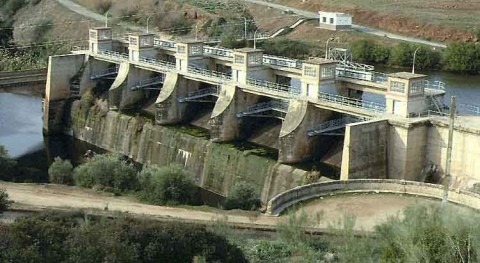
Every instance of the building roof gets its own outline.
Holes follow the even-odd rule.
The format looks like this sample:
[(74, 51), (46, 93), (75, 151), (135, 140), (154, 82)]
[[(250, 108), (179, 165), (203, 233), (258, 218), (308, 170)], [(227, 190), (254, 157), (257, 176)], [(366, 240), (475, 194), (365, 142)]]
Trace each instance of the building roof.
[(258, 52), (262, 52), (265, 50), (261, 49), (255, 49), (247, 47), (245, 48), (243, 48), (235, 49), (235, 51), (243, 52), (244, 53)]
[(334, 60), (333, 60), (317, 57), (313, 57), (315, 58), (308, 58), (310, 59), (303, 61), (306, 63), (319, 65), (323, 64), (327, 64), (338, 63)]
[(318, 11), (319, 14), (332, 14), (338, 16), (345, 16), (352, 17), (352, 15), (346, 14), (348, 13), (336, 12), (332, 12), (322, 11)]
[(399, 72), (397, 73), (393, 73), (389, 74), (389, 76), (398, 78), (407, 79), (412, 79), (416, 78), (427, 77), (426, 75), (420, 74), (414, 74), (407, 72)]

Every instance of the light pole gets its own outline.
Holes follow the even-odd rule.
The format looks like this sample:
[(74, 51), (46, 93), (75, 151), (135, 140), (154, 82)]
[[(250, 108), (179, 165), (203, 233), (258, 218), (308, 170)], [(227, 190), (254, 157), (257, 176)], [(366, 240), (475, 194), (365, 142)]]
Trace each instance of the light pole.
[(254, 39), (253, 45), (254, 43), (254, 51), (256, 48), (256, 35), (259, 29), (260, 28), (257, 28), (254, 33), (254, 38), (253, 41)]
[(412, 74), (415, 74), (415, 63), (416, 55), (417, 51), (421, 48), (419, 47), (418, 46), (414, 52), (413, 57), (412, 70)]
[(198, 40), (198, 24), (195, 24), (195, 40)]
[(329, 37), (331, 38), (327, 39), (326, 43), (325, 54), (325, 59), (328, 59), (328, 47), (329, 41), (331, 41), (335, 40), (335, 37)]
[(151, 15), (147, 17), (146, 24), (146, 30), (148, 34), (149, 32), (149, 22), (150, 18), (154, 15)]
[(105, 14), (105, 27), (108, 27), (108, 16), (109, 12), (108, 10)]
[(244, 19), (244, 40), (248, 39), (247, 38), (247, 19), (244, 17), (240, 17)]

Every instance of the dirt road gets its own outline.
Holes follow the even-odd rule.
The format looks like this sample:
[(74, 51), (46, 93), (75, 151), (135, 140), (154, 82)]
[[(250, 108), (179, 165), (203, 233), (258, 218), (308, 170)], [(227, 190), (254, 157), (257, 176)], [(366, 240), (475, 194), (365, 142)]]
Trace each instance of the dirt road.
[[(6, 189), (11, 199), (15, 202), (14, 207), (25, 209), (96, 209), (103, 212), (106, 207), (110, 211), (118, 211), (127, 213), (137, 216), (145, 216), (151, 218), (179, 220), (211, 223), (217, 220), (236, 225), (241, 225), (256, 228), (263, 228), (272, 229), (280, 222), (287, 220), (288, 216), (272, 217), (252, 212), (238, 211), (226, 211), (217, 209), (200, 207), (196, 210), (177, 207), (156, 206), (138, 203), (134, 199), (126, 197), (115, 197), (109, 194), (88, 189), (58, 185), (20, 184), (0, 182), (0, 189)], [(346, 213), (352, 214), (357, 218), (356, 231), (371, 231), (375, 225), (384, 222), (388, 217), (398, 215), (406, 206), (416, 203), (430, 204), (436, 201), (406, 196), (378, 194), (362, 194), (360, 195), (338, 195), (315, 200), (306, 204), (295, 212), (298, 214), (305, 210), (313, 219), (319, 213), (323, 214), (320, 221), (316, 221), (310, 226), (324, 232), (330, 227), (339, 226), (338, 222), (342, 220)]]

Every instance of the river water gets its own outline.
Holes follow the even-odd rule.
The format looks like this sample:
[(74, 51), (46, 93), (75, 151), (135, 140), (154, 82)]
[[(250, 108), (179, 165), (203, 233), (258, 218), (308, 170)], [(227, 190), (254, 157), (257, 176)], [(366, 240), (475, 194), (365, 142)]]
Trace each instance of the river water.
[[(88, 149), (92, 149), (93, 146), (83, 143), (68, 136), (57, 136), (43, 137), (42, 132), (42, 99), (37, 97), (7, 93), (0, 93), (0, 145), (4, 145), (7, 149), (12, 157), (23, 160), (45, 172), (48, 166), (55, 156), (59, 156), (65, 159), (71, 159), (73, 163), (79, 163), (83, 154)], [(476, 105), (480, 105), (480, 76), (459, 75), (441, 72), (427, 73), (430, 80), (440, 80), (445, 82), (447, 94), (446, 99), (447, 105), (451, 95), (457, 96), (458, 103)]]

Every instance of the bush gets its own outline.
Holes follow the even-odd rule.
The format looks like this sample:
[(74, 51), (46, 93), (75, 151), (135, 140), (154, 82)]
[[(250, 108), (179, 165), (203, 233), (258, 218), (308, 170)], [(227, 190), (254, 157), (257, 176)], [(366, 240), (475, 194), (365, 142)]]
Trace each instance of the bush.
[(140, 198), (155, 205), (170, 204), (192, 204), (196, 193), (196, 187), (192, 179), (183, 169), (178, 166), (156, 167), (154, 166), (143, 169), (139, 176), (140, 185), (143, 191), (140, 194)]
[(49, 179), (51, 183), (60, 184), (65, 184), (69, 185), (73, 184), (73, 167), (69, 160), (63, 160), (59, 157), (55, 157), (54, 161), (48, 169)]
[(285, 39), (280, 40), (266, 41), (260, 43), (257, 42), (257, 46), (260, 46), (264, 50), (266, 54), (268, 54), (286, 57), (293, 58), (304, 58), (309, 56), (311, 48), (307, 43), (300, 41)]
[(8, 195), (6, 191), (2, 189), (0, 189), (0, 214), (7, 210), (10, 206), (12, 202), (12, 201), (9, 200)]
[(119, 193), (130, 190), (136, 190), (138, 187), (138, 181), (136, 175), (136, 169), (131, 165), (126, 164), (125, 161), (121, 160), (120, 156), (111, 154), (107, 154), (105, 155), (96, 155), (93, 160), (77, 167), (74, 171), (74, 177), (75, 185), (83, 187), (91, 188), (95, 186), (98, 187), (107, 187), (112, 188), (115, 193)]
[(41, 42), (46, 41), (45, 36), (48, 32), (52, 29), (53, 25), (52, 21), (48, 19), (43, 19), (36, 24), (31, 33), (31, 34), (30, 38), (33, 43), (37, 43)]
[(225, 209), (237, 209), (250, 210), (254, 210), (258, 209), (261, 205), (261, 201), (258, 194), (256, 190), (252, 185), (245, 182), (241, 182), (234, 185), (232, 191), (227, 197), (225, 204)]
[(480, 72), (480, 46), (473, 43), (454, 43), (449, 45), (448, 45), (444, 52), (445, 52), (444, 61), (445, 69), (455, 72), (476, 73)]

